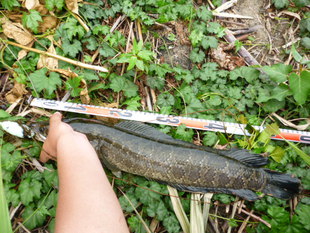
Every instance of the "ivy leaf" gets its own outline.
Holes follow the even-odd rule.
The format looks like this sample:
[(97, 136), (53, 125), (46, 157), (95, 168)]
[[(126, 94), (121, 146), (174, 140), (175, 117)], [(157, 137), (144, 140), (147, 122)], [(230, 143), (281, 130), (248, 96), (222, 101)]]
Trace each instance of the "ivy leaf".
[(168, 232), (180, 232), (180, 228), (179, 223), (175, 216), (171, 214), (163, 220), (163, 224), (165, 228), (167, 231)]
[(21, 201), (25, 206), (29, 205), (35, 198), (40, 198), (42, 184), (40, 181), (36, 180), (25, 179), (21, 181), (18, 191), (19, 190)]
[(59, 11), (60, 10), (64, 7), (64, 0), (45, 0), (45, 5), (46, 9), (50, 10), (48, 11), (54, 11), (52, 10), (56, 7)]
[(115, 92), (119, 92), (125, 89), (126, 85), (126, 79), (124, 77), (113, 74), (110, 77), (110, 88)]
[(110, 33), (110, 27), (106, 25), (96, 25), (93, 29), (92, 31), (94, 35), (100, 35), (98, 34), (106, 35)]
[(199, 7), (199, 8), (196, 13), (198, 17), (199, 18), (203, 20), (204, 21), (208, 21), (212, 19), (213, 17), (213, 16), (212, 12), (208, 10), (206, 6), (203, 6)]
[(79, 40), (75, 40), (74, 38), (73, 42), (71, 42), (67, 39), (64, 39), (63, 42), (62, 46), (64, 54), (67, 55), (69, 55), (71, 57), (76, 57), (77, 54), (82, 51), (82, 49), (81, 42)]
[(139, 52), (138, 52), (137, 56), (143, 59), (143, 60), (150, 61), (151, 61), (151, 60), (154, 55), (155, 54), (151, 51), (147, 50), (143, 50)]
[(80, 39), (85, 35), (85, 31), (84, 29), (78, 22), (75, 18), (71, 17), (69, 17), (63, 27), (66, 31), (67, 37), (71, 42), (73, 38), (73, 37), (78, 36), (79, 40)]
[(34, 209), (32, 205), (26, 207), (25, 210), (22, 215), (23, 219), (28, 220), (23, 222), (26, 228), (31, 230), (37, 227), (42, 226), (45, 221), (47, 215), (41, 209), (45, 208), (44, 207), (44, 206), (39, 207), (39, 209)]
[(310, 230), (310, 224), (309, 220), (310, 212), (310, 207), (309, 205), (305, 205), (299, 204), (297, 209), (296, 210), (297, 215), (298, 213), (299, 218), (299, 222), (303, 225), (305, 229)]
[(205, 57), (205, 53), (201, 50), (197, 48), (196, 48), (192, 50), (190, 54), (190, 58), (193, 62), (198, 63), (202, 62), (203, 61)]
[(8, 10), (12, 10), (13, 7), (17, 7), (20, 6), (19, 2), (16, 0), (0, 0), (1, 4), (4, 8)]
[(82, 77), (75, 77), (70, 79), (65, 83), (65, 85), (67, 90), (71, 90), (71, 93), (70, 93), (72, 97), (76, 97), (79, 96), (82, 90), (82, 88), (80, 88), (81, 78)]
[(7, 118), (11, 116), (10, 114), (5, 111), (1, 109), (0, 110), (0, 118)]
[(301, 43), (306, 49), (310, 49), (310, 37), (305, 37), (301, 39)]
[(289, 0), (272, 0), (272, 1), (277, 9), (279, 9), (284, 8), (289, 6)]
[(203, 139), (203, 143), (205, 146), (209, 146), (209, 147), (214, 145), (218, 140), (218, 135), (217, 137), (216, 133), (212, 132), (207, 132), (203, 133), (204, 135)]
[(165, 84), (165, 79), (161, 77), (157, 76), (148, 76), (146, 81), (147, 85), (153, 89), (157, 89), (159, 90), (163, 88)]
[(213, 48), (217, 48), (218, 46), (218, 42), (216, 38), (212, 36), (204, 36), (201, 42), (201, 44), (204, 49)]
[(280, 86), (276, 86), (272, 92), (272, 96), (271, 94), (270, 99), (275, 99), (279, 101), (281, 101), (285, 99), (285, 97), (286, 97), (292, 94), (292, 92), (287, 85), (283, 84), (278, 85)]
[(181, 124), (181, 125), (177, 127), (177, 129), (175, 133), (175, 138), (185, 141), (192, 142), (192, 140), (194, 133), (193, 129), (186, 128), (186, 125), (185, 124)]
[(285, 65), (280, 63), (270, 66), (266, 66), (262, 67), (263, 71), (269, 76), (271, 80), (276, 82), (278, 83), (285, 82), (287, 79), (288, 74), (292, 71), (292, 66), (290, 65)]
[(175, 101), (175, 100), (174, 96), (169, 93), (161, 93), (158, 97), (157, 102), (156, 102), (159, 107), (166, 107), (174, 105)]
[(192, 44), (194, 47), (202, 40), (203, 36), (203, 32), (200, 30), (193, 30), (190, 35), (189, 38), (190, 39)]
[(310, 93), (310, 72), (308, 71), (302, 71), (299, 77), (296, 73), (294, 73), (290, 75), (289, 80), (289, 85), (291, 89), (293, 92), (294, 99), (298, 102), (297, 103), (301, 105), (305, 103)]
[(139, 110), (140, 106), (141, 108), (141, 104), (140, 102), (141, 98), (138, 96), (136, 96), (132, 98), (125, 101), (125, 103), (124, 101), (122, 105), (127, 105), (127, 108), (125, 109), (132, 110)]
[(46, 90), (47, 94), (50, 95), (56, 90), (57, 86), (59, 86), (63, 83), (62, 82), (58, 73), (52, 72), (50, 74), (48, 78), (46, 75), (47, 70), (46, 68), (42, 68), (42, 69), (36, 71), (29, 75), (29, 77), (32, 81), (34, 86), (37, 91), (37, 92), (41, 92), (42, 90)]
[(298, 7), (303, 7), (310, 4), (310, 1), (308, 0), (294, 0), (295, 5)]
[(30, 29), (35, 33), (38, 33), (38, 29), (39, 23), (37, 22), (41, 22), (43, 21), (41, 16), (39, 12), (35, 10), (29, 10), (29, 14), (25, 13), (24, 13), (22, 17), (22, 21), (24, 26)]
[(246, 81), (250, 83), (254, 83), (255, 80), (257, 80), (260, 74), (259, 70), (256, 69), (252, 67), (248, 67), (244, 66), (243, 67), (237, 68), (230, 72), (230, 78), (231, 80), (235, 80), (239, 77), (246, 79)]

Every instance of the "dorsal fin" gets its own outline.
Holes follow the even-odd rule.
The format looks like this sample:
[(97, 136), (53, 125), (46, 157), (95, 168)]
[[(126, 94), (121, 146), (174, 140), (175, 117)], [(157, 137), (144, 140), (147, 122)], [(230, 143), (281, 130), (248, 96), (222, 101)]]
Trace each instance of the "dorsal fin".
[(168, 135), (161, 132), (153, 127), (140, 122), (132, 121), (123, 121), (114, 126), (115, 128), (132, 134), (141, 137), (165, 144), (173, 145), (181, 147), (201, 150), (227, 157), (231, 159), (236, 160), (248, 166), (253, 167), (260, 167), (268, 164), (268, 158), (263, 157), (258, 154), (254, 154), (250, 153), (250, 151), (243, 149), (234, 148), (229, 150), (220, 150), (203, 146), (199, 146), (192, 143), (187, 142), (175, 139)]

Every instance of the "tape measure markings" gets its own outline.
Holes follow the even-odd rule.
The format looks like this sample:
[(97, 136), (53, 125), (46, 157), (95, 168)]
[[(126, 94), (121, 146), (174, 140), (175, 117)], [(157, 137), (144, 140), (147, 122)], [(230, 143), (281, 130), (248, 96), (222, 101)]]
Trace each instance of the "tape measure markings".
[[(133, 120), (142, 122), (160, 124), (172, 126), (178, 126), (182, 124), (185, 124), (187, 128), (232, 134), (251, 136), (251, 134), (245, 129), (246, 125), (244, 124), (217, 121), (213, 120), (200, 119), (162, 114), (156, 113), (127, 110), (98, 106), (89, 105), (58, 101), (54, 100), (49, 100), (38, 98), (34, 98), (29, 105), (38, 107), (62, 111), (101, 116), (120, 119)], [(280, 129), (281, 134), (270, 137), (273, 139), (278, 140), (286, 140), (310, 144), (310, 132), (292, 130), (288, 129)], [(254, 129), (261, 131), (265, 129), (265, 127), (259, 126), (253, 126)]]

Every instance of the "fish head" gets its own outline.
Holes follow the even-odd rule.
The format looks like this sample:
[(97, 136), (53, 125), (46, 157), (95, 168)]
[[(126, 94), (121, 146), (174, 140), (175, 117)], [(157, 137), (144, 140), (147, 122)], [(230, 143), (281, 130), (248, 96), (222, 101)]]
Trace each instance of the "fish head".
[(48, 128), (45, 122), (38, 122), (32, 123), (28, 125), (12, 121), (2, 121), (0, 124), (1, 128), (6, 132), (14, 136), (21, 138), (35, 138), (36, 140), (44, 142), (46, 139), (47, 132)]

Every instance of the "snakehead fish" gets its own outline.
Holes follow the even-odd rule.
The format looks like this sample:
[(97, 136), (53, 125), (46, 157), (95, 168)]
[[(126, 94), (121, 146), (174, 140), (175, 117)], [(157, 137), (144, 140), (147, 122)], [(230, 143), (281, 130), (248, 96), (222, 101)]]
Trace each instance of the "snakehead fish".
[[(268, 159), (257, 154), (253, 154), (244, 149), (220, 150), (202, 146), (198, 146), (194, 144), (175, 139), (169, 136), (148, 125), (138, 122), (128, 121), (124, 121), (113, 126), (108, 125), (102, 122), (78, 119), (66, 121), (77, 131), (86, 134), (91, 143), (97, 152), (103, 164), (112, 171), (123, 171), (148, 178), (171, 186), (183, 191), (198, 192), (208, 192), (232, 194), (239, 196), (244, 199), (252, 201), (259, 199), (255, 192), (260, 192), (280, 198), (285, 199), (291, 198), (299, 192), (300, 181), (290, 175), (269, 170), (261, 167), (268, 163)], [(29, 127), (37, 136), (46, 128), (38, 123), (34, 123)]]

